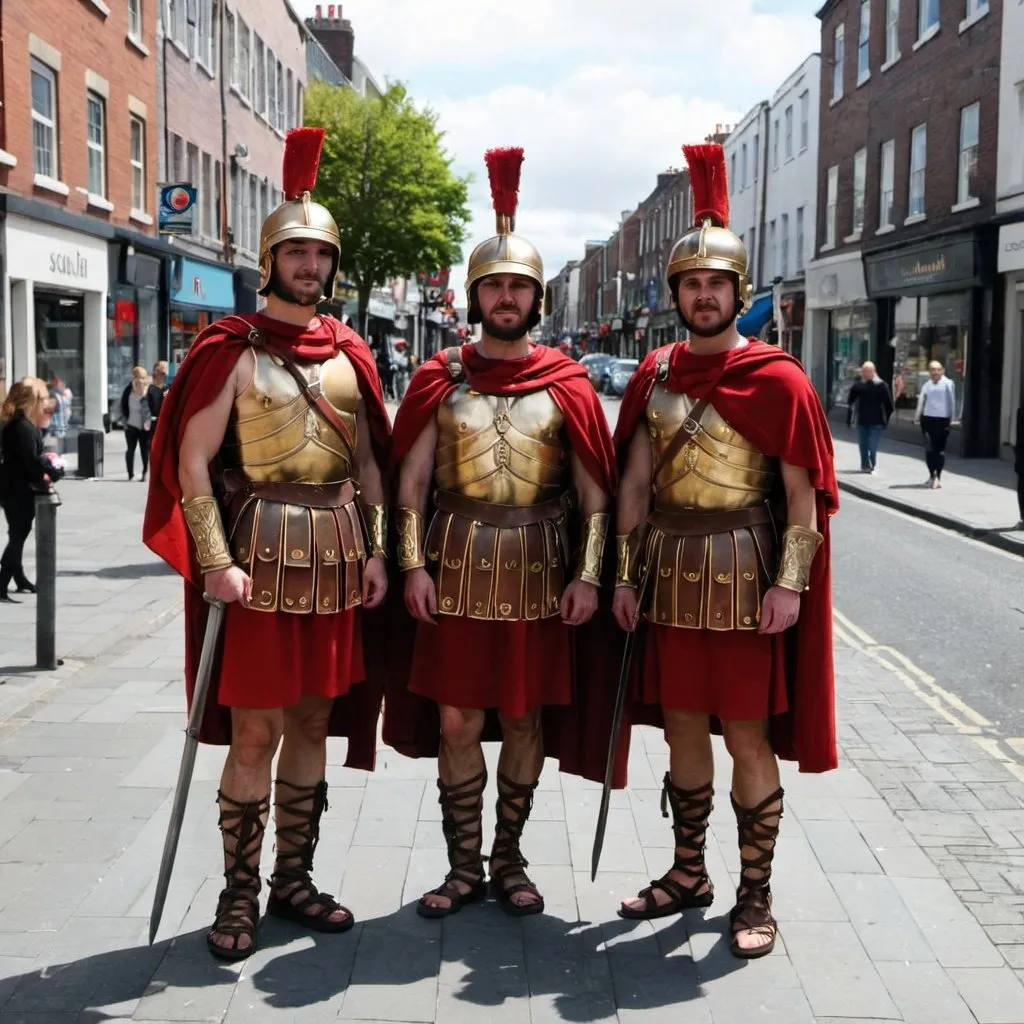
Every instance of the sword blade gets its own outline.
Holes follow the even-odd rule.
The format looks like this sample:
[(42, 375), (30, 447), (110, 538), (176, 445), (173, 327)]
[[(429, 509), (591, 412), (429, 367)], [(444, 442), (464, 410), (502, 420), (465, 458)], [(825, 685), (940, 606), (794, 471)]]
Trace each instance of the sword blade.
[(198, 745), (198, 737), (206, 706), (216, 648), (225, 610), (225, 603), (206, 596), (206, 600), (210, 604), (183, 749), (170, 817), (159, 869), (150, 920), (149, 945), (153, 944), (161, 920), (180, 836)]

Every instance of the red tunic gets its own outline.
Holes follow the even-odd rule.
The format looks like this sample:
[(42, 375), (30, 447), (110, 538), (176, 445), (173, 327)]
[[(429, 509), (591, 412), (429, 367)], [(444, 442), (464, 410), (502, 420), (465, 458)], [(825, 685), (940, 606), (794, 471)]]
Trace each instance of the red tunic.
[[(799, 362), (777, 348), (753, 339), (746, 346), (713, 356), (697, 356), (681, 343), (670, 355), (667, 388), (700, 400), (722, 374), (710, 400), (722, 417), (765, 454), (807, 469), (816, 494), (817, 526), (825, 539), (812, 566), (808, 590), (802, 596), (799, 622), (784, 635), (746, 637), (737, 632), (703, 636), (710, 631), (652, 627), (643, 622), (636, 649), (634, 702), (629, 710), (634, 723), (660, 724), (662, 703), (728, 718), (768, 718), (772, 744), (779, 757), (797, 760), (801, 771), (818, 772), (837, 767), (834, 701), (829, 519), (839, 508), (830, 429), (819, 401)], [(622, 459), (653, 390), (657, 370), (656, 353), (651, 353), (638, 368), (623, 399), (614, 437)], [(627, 740), (622, 741), (619, 758), (626, 757)]]
[[(391, 589), (396, 617), (406, 623), (398, 632), (415, 638), (413, 643), (398, 635), (391, 646), (393, 657), (385, 705), (384, 740), (408, 756), (437, 756), (439, 734), (437, 702), (464, 707), (493, 709), (513, 719), (545, 706), (546, 751), (567, 769), (594, 779), (601, 777), (607, 735), (586, 734), (586, 693), (574, 683), (574, 630), (556, 618), (511, 623), (469, 620), (463, 617), (439, 616), (437, 626), (416, 623), (396, 606), (401, 601), (402, 579)], [(535, 347), (523, 360), (487, 360), (471, 344), (460, 351), (469, 386), (484, 394), (511, 396), (547, 389), (564, 416), (569, 443), (591, 476), (610, 495), (617, 484), (614, 451), (603, 410), (583, 368), (553, 348)], [(396, 419), (392, 453), (393, 465), (398, 466), (441, 403), (455, 388), (443, 352), (427, 361), (414, 376)]]
[[(200, 733), (202, 742), (226, 744), (231, 738), (230, 707), (279, 708), (294, 705), (304, 694), (334, 698), (330, 734), (349, 737), (348, 766), (369, 769), (373, 768), (382, 685), (383, 664), (381, 614), (354, 609), (332, 615), (264, 613), (232, 605), (227, 608), (222, 637), (214, 667), (214, 681)], [(162, 407), (153, 444), (151, 479), (143, 532), (144, 542), (184, 577), (185, 585), (186, 692), (191, 700), (208, 611), (202, 596), (202, 579), (180, 505), (182, 495), (178, 478), (178, 454), (190, 418), (216, 398), (249, 340), (239, 329), (239, 318), (262, 329), (267, 344), (298, 360), (322, 362), (343, 351), (356, 371), (367, 414), (375, 456), (383, 469), (388, 463), (390, 427), (372, 354), (359, 336), (329, 316), (310, 331), (258, 314), (215, 322), (198, 337), (180, 367)]]

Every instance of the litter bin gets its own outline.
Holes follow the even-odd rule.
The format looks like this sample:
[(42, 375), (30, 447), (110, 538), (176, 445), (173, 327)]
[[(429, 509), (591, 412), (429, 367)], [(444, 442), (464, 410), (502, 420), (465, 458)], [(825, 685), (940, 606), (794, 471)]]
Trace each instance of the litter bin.
[(81, 478), (102, 477), (104, 466), (104, 431), (92, 429), (84, 429), (78, 435), (77, 443), (78, 451), (78, 466), (76, 475)]

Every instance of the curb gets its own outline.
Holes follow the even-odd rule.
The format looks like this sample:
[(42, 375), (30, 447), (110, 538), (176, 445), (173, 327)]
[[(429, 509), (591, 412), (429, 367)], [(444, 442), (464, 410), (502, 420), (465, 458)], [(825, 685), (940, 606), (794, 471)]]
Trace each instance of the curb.
[(839, 483), (839, 489), (871, 502), (891, 508), (945, 529), (951, 530), (969, 538), (1010, 553), (1024, 557), (1024, 540), (1019, 540), (994, 530), (980, 527), (948, 514), (938, 512), (896, 499), (884, 493), (841, 479)]

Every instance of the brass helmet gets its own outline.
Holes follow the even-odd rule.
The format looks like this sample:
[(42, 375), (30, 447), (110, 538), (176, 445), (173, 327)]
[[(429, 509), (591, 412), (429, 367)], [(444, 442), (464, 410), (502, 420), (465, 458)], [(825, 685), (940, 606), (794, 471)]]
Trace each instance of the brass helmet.
[[(470, 323), (480, 322), (480, 312), (475, 300), (474, 285), (486, 276), (503, 273), (520, 275), (529, 278), (538, 284), (539, 297), (543, 296), (545, 282), (542, 259), (534, 245), (514, 232), (523, 149), (518, 147), (487, 150), (485, 155), (496, 219), (496, 234), (475, 247), (468, 260), (466, 282), (469, 310), (468, 319)], [(539, 323), (539, 307), (536, 316)]]
[(332, 247), (334, 252), (331, 274), (324, 288), (324, 297), (330, 299), (333, 295), (341, 252), (340, 236), (335, 220), (325, 207), (311, 200), (310, 193), (315, 188), (325, 129), (303, 127), (289, 131), (286, 136), (283, 166), (284, 201), (268, 215), (261, 228), (259, 250), (260, 295), (268, 295), (273, 267), (272, 249), (281, 242), (298, 239), (324, 242)]
[(708, 269), (727, 271), (737, 275), (738, 316), (751, 305), (753, 289), (748, 270), (748, 257), (744, 241), (728, 228), (729, 218), (728, 184), (724, 151), (719, 143), (683, 147), (689, 169), (694, 207), (693, 225), (674, 245), (670, 254), (666, 276), (675, 299), (675, 279), (685, 271)]

